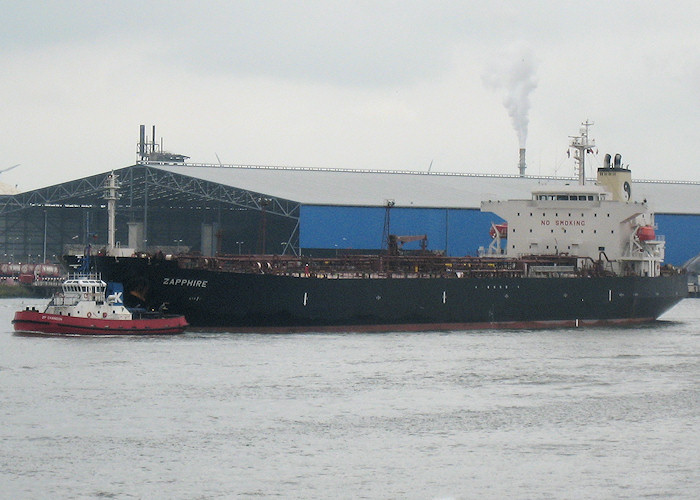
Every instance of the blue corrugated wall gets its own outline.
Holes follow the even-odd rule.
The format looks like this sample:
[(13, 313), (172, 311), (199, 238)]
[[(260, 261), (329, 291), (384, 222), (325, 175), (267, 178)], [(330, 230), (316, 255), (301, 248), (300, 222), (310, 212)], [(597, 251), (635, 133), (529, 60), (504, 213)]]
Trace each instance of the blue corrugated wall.
[(700, 215), (655, 214), (655, 220), (658, 227), (657, 233), (665, 236), (666, 242), (666, 262), (675, 265), (681, 265), (700, 253)]
[[(450, 256), (475, 255), (480, 246), (487, 247), (491, 240), (488, 233), (492, 222), (502, 222), (495, 214), (483, 213), (474, 209), (442, 209), (393, 207), (390, 213), (390, 229), (392, 234), (403, 235), (416, 235), (427, 234), (429, 250), (446, 250)], [(379, 249), (381, 245), (386, 209), (382, 207), (361, 207), (305, 205), (301, 207), (300, 238), (300, 248), (359, 249)], [(700, 252), (700, 215), (672, 215), (656, 214), (658, 233), (666, 237), (666, 262), (679, 266)], [(404, 245), (404, 249), (419, 249), (418, 241)]]
[[(476, 255), (479, 246), (488, 246), (491, 240), (488, 233), (492, 221), (501, 222), (500, 218), (492, 214), (486, 214), (476, 210), (458, 209), (398, 208), (392, 208), (390, 214), (390, 233), (400, 235), (427, 235), (429, 250), (447, 250), (448, 255)], [(376, 249), (381, 247), (386, 209), (381, 207), (301, 206), (300, 237), (301, 248)], [(404, 249), (419, 249), (419, 242), (404, 244)]]

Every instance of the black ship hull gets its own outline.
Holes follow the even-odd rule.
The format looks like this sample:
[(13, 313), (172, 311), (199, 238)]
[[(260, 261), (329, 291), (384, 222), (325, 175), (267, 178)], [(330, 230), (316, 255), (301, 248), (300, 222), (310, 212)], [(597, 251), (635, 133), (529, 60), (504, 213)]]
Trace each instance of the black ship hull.
[(183, 314), (192, 327), (220, 327), (235, 331), (393, 331), (462, 329), (504, 327), (574, 326), (590, 324), (620, 324), (652, 321), (688, 295), (686, 276), (679, 274), (657, 277), (559, 277), (537, 278), (510, 277), (342, 278), (225, 272), (214, 270), (180, 268), (176, 261), (141, 258), (96, 257), (93, 264), (105, 281), (121, 281), (125, 287), (125, 302), (155, 308), (166, 302), (170, 313)]

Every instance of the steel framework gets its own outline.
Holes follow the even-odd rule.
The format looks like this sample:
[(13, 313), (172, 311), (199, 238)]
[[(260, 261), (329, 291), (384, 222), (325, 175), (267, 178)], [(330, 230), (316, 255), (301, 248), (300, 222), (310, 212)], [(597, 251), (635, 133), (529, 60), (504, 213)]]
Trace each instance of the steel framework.
[[(271, 222), (271, 232), (283, 240), (282, 253), (299, 254), (299, 229), (300, 203), (162, 170), (155, 166), (139, 164), (115, 170), (120, 186), (117, 214), (122, 216), (121, 227), (126, 228), (126, 219), (143, 222), (145, 236), (159, 233), (155, 227), (150, 232), (148, 227), (163, 224), (172, 227), (179, 219), (172, 220), (176, 212), (180, 219), (203, 220), (202, 216), (191, 215), (197, 212), (226, 211), (239, 217), (246, 217), (249, 234), (255, 225), (251, 218), (257, 212), (257, 219)], [(0, 246), (4, 245), (0, 258), (15, 254), (38, 255), (37, 242), (43, 239), (44, 255), (45, 259), (47, 240), (50, 248), (49, 255), (64, 251), (57, 245), (64, 245), (76, 239), (74, 232), (90, 232), (90, 226), (104, 231), (102, 220), (105, 208), (104, 184), (111, 171), (15, 195), (0, 196)], [(80, 242), (89, 242), (88, 235)], [(149, 240), (157, 244), (158, 237)], [(16, 252), (9, 250), (14, 245)], [(249, 235), (249, 242), (255, 238)]]

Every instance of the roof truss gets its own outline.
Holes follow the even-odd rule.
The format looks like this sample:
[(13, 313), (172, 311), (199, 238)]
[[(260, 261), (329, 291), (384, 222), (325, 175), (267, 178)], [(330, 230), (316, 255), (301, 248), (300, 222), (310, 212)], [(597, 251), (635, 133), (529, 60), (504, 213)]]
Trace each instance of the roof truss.
[[(207, 206), (213, 203), (220, 203), (245, 209), (261, 211), (287, 218), (299, 219), (300, 203), (246, 190), (169, 172), (148, 165), (135, 165), (114, 171), (121, 185), (119, 205), (137, 208), (146, 204), (150, 206)], [(0, 197), (0, 216), (32, 207), (41, 206), (92, 206), (101, 203), (105, 182), (110, 172), (88, 177), (15, 195)]]

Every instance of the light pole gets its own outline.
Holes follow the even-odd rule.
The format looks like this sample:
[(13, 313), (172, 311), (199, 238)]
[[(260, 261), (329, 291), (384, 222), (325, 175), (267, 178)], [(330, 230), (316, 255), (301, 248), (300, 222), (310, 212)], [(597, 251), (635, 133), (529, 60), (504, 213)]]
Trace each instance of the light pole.
[(10, 259), (14, 264), (14, 255), (17, 250), (18, 243), (20, 238), (18, 237), (11, 237), (9, 238), (10, 242)]
[(47, 235), (47, 212), (48, 211), (44, 210), (44, 222), (43, 253), (43, 257), (42, 262), (46, 264), (46, 257)]
[(238, 253), (240, 256), (242, 252), (241, 249), (243, 243), (244, 245), (244, 241), (236, 241), (236, 243), (238, 246)]

